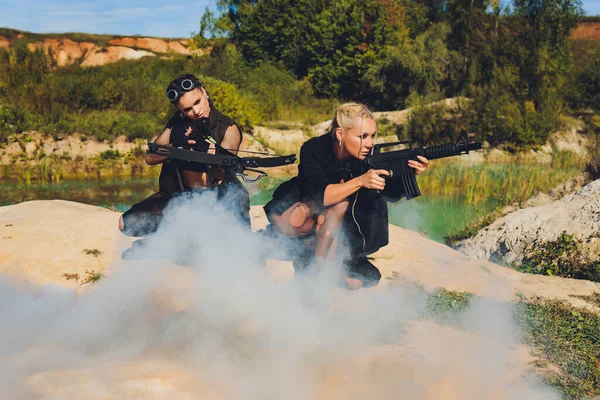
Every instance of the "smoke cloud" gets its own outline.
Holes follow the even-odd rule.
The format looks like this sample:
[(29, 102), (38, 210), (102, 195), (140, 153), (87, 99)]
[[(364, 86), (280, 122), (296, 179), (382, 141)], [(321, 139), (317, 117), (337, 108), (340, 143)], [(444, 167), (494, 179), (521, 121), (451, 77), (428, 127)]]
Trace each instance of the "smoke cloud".
[[(261, 249), (267, 245), (264, 237), (246, 232), (216, 197), (209, 193), (172, 202), (161, 228), (128, 254), (128, 260), (115, 259), (107, 278), (84, 292), (52, 286), (36, 286), (5, 277), (0, 280), (0, 394), (9, 399), (258, 399), (403, 399), (558, 398), (533, 376), (522, 375), (529, 359), (513, 324), (511, 307), (482, 298), (475, 301), (457, 324), (443, 324), (425, 317), (426, 294), (409, 286), (384, 285), (352, 292), (338, 288), (342, 269), (333, 261), (318, 273), (284, 282), (274, 282), (263, 265)], [(450, 265), (439, 266), (449, 274)]]

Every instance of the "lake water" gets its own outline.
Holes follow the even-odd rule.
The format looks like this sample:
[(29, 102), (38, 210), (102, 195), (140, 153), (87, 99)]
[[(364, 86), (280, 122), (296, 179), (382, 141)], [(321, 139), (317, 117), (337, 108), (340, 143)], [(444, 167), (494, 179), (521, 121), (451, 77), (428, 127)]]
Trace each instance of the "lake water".
[[(157, 190), (157, 178), (138, 178), (134, 179), (71, 181), (63, 181), (57, 184), (25, 184), (0, 181), (0, 206), (33, 200), (62, 199), (111, 208), (123, 212), (133, 204), (147, 197)], [(490, 212), (497, 204), (492, 200), (473, 205), (467, 203), (465, 199), (460, 197), (423, 196), (409, 201), (403, 200), (395, 204), (390, 204), (390, 223), (424, 233), (433, 240), (443, 242), (444, 236), (461, 229), (477, 218)], [(263, 205), (269, 201), (275, 188), (285, 179), (268, 177), (255, 184), (246, 184), (251, 196), (251, 205)]]

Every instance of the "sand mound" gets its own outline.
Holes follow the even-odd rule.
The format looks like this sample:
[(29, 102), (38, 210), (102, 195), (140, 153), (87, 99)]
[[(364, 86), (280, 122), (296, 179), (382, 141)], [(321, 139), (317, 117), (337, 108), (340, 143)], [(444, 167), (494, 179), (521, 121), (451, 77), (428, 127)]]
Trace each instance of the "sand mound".
[[(117, 229), (117, 222), (120, 214), (100, 207), (59, 200), (47, 201), (31, 201), (0, 208), (0, 272), (22, 277), (32, 282), (74, 286), (64, 279), (63, 273), (84, 273), (86, 269), (108, 268), (115, 254), (117, 243), (131, 243), (131, 239), (125, 237)], [(594, 307), (582, 300), (574, 299), (571, 294), (587, 295), (600, 291), (600, 285), (592, 282), (556, 277), (525, 274), (484, 260), (472, 259), (442, 244), (435, 242), (412, 231), (390, 225), (390, 244), (374, 254), (374, 263), (382, 271), (382, 285), (402, 281), (417, 282), (429, 289), (444, 287), (450, 290), (465, 291), (480, 295), (494, 296), (499, 300), (513, 300), (517, 292), (529, 297), (541, 296), (545, 298), (566, 300), (577, 306)], [(290, 262), (269, 260), (269, 269), (280, 279), (293, 279), (293, 270)], [(252, 225), (255, 230), (263, 228), (267, 223), (262, 207), (254, 206), (251, 211)], [(97, 249), (102, 253), (96, 257), (85, 254), (84, 249)], [(489, 290), (495, 286), (499, 290)]]
[[(382, 270), (383, 280), (377, 288), (352, 292), (337, 289), (302, 286), (302, 281), (294, 280), (290, 262), (269, 260), (266, 281), (261, 271), (226, 264), (228, 259), (243, 259), (244, 248), (214, 257), (225, 264), (213, 270), (180, 266), (158, 260), (122, 261), (119, 253), (133, 242), (116, 230), (119, 214), (102, 208), (64, 201), (33, 201), (0, 208), (0, 271), (5, 275), (0, 297), (6, 307), (0, 310), (0, 317), (12, 319), (3, 331), (0, 346), (0, 390), (14, 398), (65, 399), (169, 398), (252, 399), (258, 398), (299, 399), (404, 399), (555, 398), (554, 394), (528, 375), (533, 357), (510, 330), (510, 316), (496, 300), (514, 300), (515, 293), (563, 299), (582, 306), (593, 307), (568, 295), (598, 292), (597, 284), (558, 278), (526, 275), (484, 261), (472, 260), (451, 249), (405, 229), (391, 226), (391, 244), (375, 254), (374, 263)], [(423, 299), (402, 288), (414, 281), (429, 289), (441, 286), (481, 294), (481, 304), (472, 305), (463, 328), (419, 317)], [(76, 286), (62, 274), (102, 268), (108, 276), (105, 281), (82, 292), (48, 285)], [(211, 211), (190, 225), (208, 236), (223, 228), (210, 223)], [(253, 229), (262, 228), (267, 222), (260, 207), (252, 207)], [(43, 286), (6, 285), (6, 277), (18, 277)]]

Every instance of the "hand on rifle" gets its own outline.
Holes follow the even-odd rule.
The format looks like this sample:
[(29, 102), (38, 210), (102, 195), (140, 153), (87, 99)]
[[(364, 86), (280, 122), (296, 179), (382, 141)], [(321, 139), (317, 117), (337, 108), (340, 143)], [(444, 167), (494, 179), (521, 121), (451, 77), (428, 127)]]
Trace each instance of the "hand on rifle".
[(415, 175), (418, 175), (427, 169), (427, 168), (430, 163), (430, 161), (424, 157), (419, 155), (417, 157), (419, 161), (413, 160), (409, 160), (408, 162), (408, 166), (414, 169), (415, 169)]
[(385, 189), (385, 179), (381, 176), (390, 176), (389, 171), (382, 169), (371, 169), (364, 174), (358, 177), (361, 188), (381, 190)]

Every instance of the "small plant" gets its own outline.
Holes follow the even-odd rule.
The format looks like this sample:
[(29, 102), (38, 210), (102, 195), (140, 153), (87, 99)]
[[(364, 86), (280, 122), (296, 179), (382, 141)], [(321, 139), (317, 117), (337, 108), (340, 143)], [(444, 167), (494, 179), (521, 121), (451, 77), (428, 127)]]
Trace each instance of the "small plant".
[(63, 273), (62, 276), (67, 280), (73, 280), (80, 286), (87, 284), (94, 285), (104, 278), (104, 274), (100, 271), (90, 270), (85, 270), (85, 275), (83, 278), (77, 273)]
[(80, 275), (76, 273), (63, 273), (62, 276), (67, 280), (75, 280), (76, 284), (79, 281)]
[(107, 150), (102, 152), (99, 156), (102, 161), (119, 159), (122, 155), (118, 150)]
[(394, 281), (398, 279), (400, 276), (399, 272), (394, 270), (394, 271), (391, 272), (391, 276), (386, 277), (385, 279), (390, 281)]
[(104, 274), (100, 271), (90, 270), (92, 271), (85, 270), (86, 277), (81, 281), (80, 286), (86, 284), (94, 285), (104, 278)]
[(522, 272), (571, 278), (580, 279), (585, 279), (597, 282), (600, 282), (600, 261), (591, 261), (581, 248), (582, 241), (574, 236), (563, 231), (555, 241), (549, 241), (539, 245), (526, 249), (526, 254), (521, 264), (515, 268)]
[(97, 249), (84, 249), (83, 252), (87, 255), (91, 255), (95, 257), (97, 257), (103, 253), (103, 252)]
[(427, 300), (426, 307), (426, 316), (445, 323), (459, 323), (461, 313), (465, 312), (469, 307), (474, 294), (467, 292), (450, 291), (443, 288), (440, 288), (430, 295)]
[(534, 355), (551, 364), (550, 368), (544, 368), (541, 372), (548, 384), (562, 391), (564, 398), (572, 399), (591, 398), (600, 394), (600, 362), (598, 356), (600, 352), (600, 317), (594, 313), (583, 309), (574, 308), (563, 302), (555, 300), (551, 301), (542, 301), (538, 299), (531, 303), (522, 301), (517, 304), (516, 320), (523, 330), (524, 334), (524, 341), (535, 349)]
[(598, 307), (600, 307), (600, 293), (595, 293), (591, 295), (571, 295), (571, 297), (578, 298), (586, 301)]

